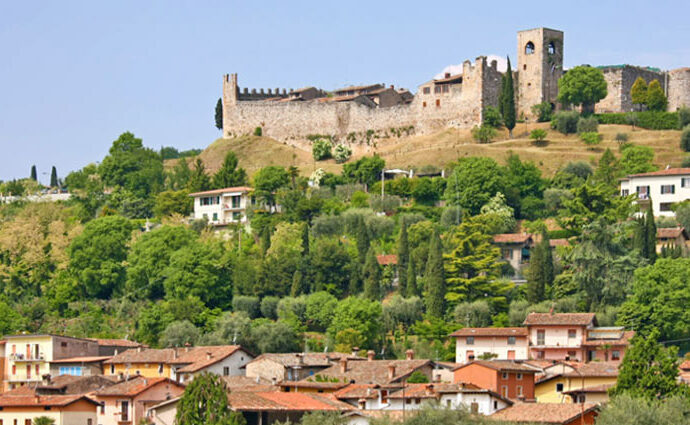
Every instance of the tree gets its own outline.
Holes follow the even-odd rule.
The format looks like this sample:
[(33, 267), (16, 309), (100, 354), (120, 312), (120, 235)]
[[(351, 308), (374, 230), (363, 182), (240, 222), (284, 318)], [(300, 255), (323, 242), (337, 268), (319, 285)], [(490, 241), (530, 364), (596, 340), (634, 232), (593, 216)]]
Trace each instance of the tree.
[(278, 189), (289, 184), (289, 177), (285, 168), (277, 166), (268, 166), (259, 170), (254, 176), (254, 186), (256, 195), (263, 199), (269, 206), (275, 206), (275, 194)]
[(655, 79), (649, 85), (647, 90), (646, 99), (646, 104), (649, 110), (654, 111), (665, 111), (667, 107), (668, 101), (659, 81)]
[(187, 183), (187, 187), (190, 192), (199, 192), (209, 190), (211, 186), (211, 180), (206, 172), (205, 167), (203, 161), (199, 158), (197, 158), (194, 163), (194, 168), (191, 172)]
[(407, 276), (410, 261), (409, 254), (409, 250), (407, 230), (407, 224), (406, 220), (402, 220), (400, 234), (398, 242), (398, 251), (397, 255), (398, 259), (397, 265), (398, 287), (399, 294), (406, 294)]
[(568, 104), (581, 105), (584, 113), (593, 112), (594, 104), (607, 96), (607, 84), (602, 71), (599, 69), (584, 65), (572, 68), (559, 79), (558, 84), (558, 100), (564, 104)]
[(658, 400), (649, 400), (624, 394), (612, 398), (600, 412), (596, 419), (596, 425), (636, 425), (640, 424), (653, 425), (666, 425), (687, 424), (690, 413), (690, 405), (686, 397), (674, 396)]
[(485, 204), (498, 192), (505, 193), (506, 181), (504, 169), (493, 159), (485, 157), (469, 157), (458, 160), (452, 174), (449, 176), (447, 186), (444, 195), (445, 199), (452, 205), (458, 205), (464, 208), (472, 215), (478, 214), (481, 207)]
[(369, 249), (370, 245), (369, 231), (368, 230), (364, 219), (361, 215), (357, 215), (355, 219), (355, 223), (354, 227), (357, 250), (360, 263), (364, 264), (366, 260), (366, 255)]
[(167, 183), (168, 187), (175, 190), (180, 190), (188, 187), (189, 181), (191, 177), (191, 171), (188, 163), (186, 158), (179, 158), (171, 173), (168, 174), (168, 178)]
[(438, 233), (434, 231), (430, 242), (425, 279), (426, 290), (424, 299), (427, 313), (433, 317), (439, 318), (443, 318), (445, 311), (445, 306), (446, 288), (442, 245)]
[(514, 209), (507, 205), (505, 197), (501, 192), (497, 192), (486, 204), (482, 206), (480, 211), (482, 216), (491, 216), (492, 220), (494, 219), (497, 223), (496, 233), (506, 233), (514, 230), (516, 223), (514, 215)]
[(30, 178), (31, 180), (36, 181), (37, 181), (37, 173), (36, 166), (34, 165), (32, 165), (31, 169)]
[(186, 190), (171, 191), (163, 191), (156, 195), (155, 202), (153, 209), (153, 213), (158, 217), (165, 217), (174, 214), (179, 214), (186, 217), (192, 213), (193, 209), (193, 199), (189, 196), (189, 192)]
[(337, 334), (348, 329), (352, 329), (360, 333), (364, 339), (364, 344), (359, 347), (374, 347), (379, 338), (381, 327), (381, 323), (382, 307), (380, 301), (372, 301), (362, 298), (351, 296), (339, 302), (334, 314), (331, 324), (328, 329), (328, 333), (330, 337), (335, 338)]
[(406, 272), (407, 276), (406, 281), (406, 297), (412, 297), (419, 295), (417, 284), (417, 274), (414, 260), (410, 259), (408, 267)]
[(406, 382), (409, 383), (427, 383), (429, 382), (428, 377), (421, 372), (422, 371), (417, 370), (410, 375)]
[(456, 322), (461, 324), (466, 327), (489, 327), (492, 323), (492, 311), (491, 307), (487, 301), (482, 299), (470, 302), (462, 302), (456, 305), (453, 312), (453, 315)]
[(608, 147), (600, 158), (594, 174), (594, 179), (597, 183), (601, 183), (610, 186), (617, 186), (617, 178), (620, 173), (620, 166), (618, 161), (611, 150)]
[(533, 130), (532, 130), (529, 136), (530, 138), (531, 139), (538, 143), (540, 143), (544, 141), (548, 135), (547, 131), (543, 129), (535, 129)]
[(594, 145), (595, 146), (601, 143), (603, 137), (604, 136), (596, 132), (584, 132), (580, 134), (580, 139), (592, 150)]
[(507, 59), (507, 69), (502, 81), (501, 94), (501, 101), (504, 103), (501, 109), (503, 117), (504, 124), (509, 131), (509, 137), (512, 138), (512, 132), (516, 123), (516, 118), (515, 101), (513, 79), (509, 56)]
[(251, 337), (260, 353), (286, 353), (299, 351), (300, 347), (299, 336), (293, 327), (283, 321), (274, 322), (266, 319), (259, 319), (252, 322)]
[(667, 348), (658, 342), (659, 330), (654, 330), (645, 337), (638, 335), (633, 338), (620, 366), (618, 379), (616, 384), (610, 391), (612, 396), (624, 394), (645, 399), (650, 401), (669, 397), (675, 395), (688, 395), (688, 390), (685, 384), (678, 382), (678, 364), (677, 347), (672, 346)]
[(370, 247), (366, 257), (366, 261), (363, 269), (364, 291), (364, 297), (371, 300), (381, 300), (381, 288), (380, 284), (381, 276), (381, 270), (377, 260), (375, 252), (373, 247)]
[(343, 175), (349, 182), (365, 184), (369, 186), (375, 183), (381, 179), (381, 173), (385, 166), (385, 161), (376, 154), (371, 157), (363, 157), (356, 161), (344, 164), (343, 169)]
[(648, 201), (645, 214), (637, 220), (633, 242), (634, 247), (639, 251), (641, 257), (646, 258), (651, 265), (656, 261), (656, 237), (657, 235), (656, 226), (653, 213), (651, 200)]
[(178, 402), (175, 423), (189, 425), (246, 425), (246, 421), (240, 412), (235, 412), (230, 409), (227, 396), (228, 390), (227, 386), (219, 375), (203, 372), (195, 377), (193, 381), (187, 386), (183, 395)]
[(527, 285), (527, 294), (528, 300), (532, 303), (538, 303), (546, 298), (547, 291), (553, 283), (555, 275), (550, 240), (545, 228), (541, 235), (541, 241), (537, 243), (531, 255), (529, 267), (527, 273), (528, 284)]
[(630, 145), (626, 145), (622, 151), (620, 162), (621, 169), (624, 174), (634, 174), (654, 171), (658, 168), (653, 164), (654, 154), (654, 150), (648, 146)]
[(56, 422), (55, 421), (54, 419), (46, 416), (41, 416), (34, 418), (32, 422), (33, 425), (52, 425)]
[(222, 130), (223, 128), (223, 107), (222, 100), (223, 99), (219, 98), (216, 104), (215, 111), (215, 125), (218, 130)]
[(690, 125), (687, 125), (682, 131), (681, 136), (681, 140), (680, 144), (681, 148), (684, 152), (690, 152)]
[(58, 178), (57, 171), (55, 166), (53, 166), (51, 170), (50, 185), (51, 188), (55, 188), (59, 187), (59, 183)]
[(477, 142), (485, 144), (490, 142), (496, 137), (497, 131), (493, 127), (483, 124), (480, 126), (475, 126), (471, 131), (472, 136)]
[(331, 158), (332, 154), (332, 144), (330, 140), (326, 139), (319, 138), (312, 142), (312, 153), (314, 160), (318, 161), (327, 159)]
[(247, 176), (245, 170), (242, 168), (238, 168), (238, 160), (236, 155), (233, 151), (229, 151), (226, 155), (223, 163), (220, 168), (213, 177), (213, 188), (217, 189), (242, 186), (247, 184)]
[(308, 327), (312, 330), (321, 332), (326, 331), (331, 324), (338, 304), (338, 301), (336, 297), (324, 291), (310, 293), (306, 298), (306, 315)]
[(631, 99), (632, 103), (638, 105), (638, 110), (642, 105), (646, 105), (647, 101), (647, 92), (648, 88), (645, 79), (639, 76), (632, 85), (631, 90)]
[(383, 304), (383, 317), (386, 325), (386, 329), (390, 331), (395, 331), (401, 328), (405, 331), (411, 327), (417, 321), (422, 320), (423, 314), (423, 302), (419, 297), (415, 297), (404, 298), (397, 294), (393, 296)]
[(502, 118), (501, 114), (498, 109), (491, 106), (487, 106), (483, 111), (483, 121), (482, 125), (488, 126), (494, 128), (499, 128), (502, 123)]
[(161, 346), (166, 347), (182, 347), (188, 344), (194, 346), (199, 338), (199, 331), (189, 320), (183, 320), (181, 321), (176, 321), (169, 324), (162, 333), (160, 341)]
[(163, 163), (160, 155), (152, 149), (145, 148), (142, 143), (142, 139), (135, 137), (131, 132), (125, 132), (114, 141), (107, 156), (101, 162), (98, 172), (104, 184), (109, 187), (119, 186), (128, 190), (139, 197), (146, 197), (159, 191), (163, 184)]
[(308, 259), (308, 271), (311, 284), (310, 291), (326, 291), (336, 296), (341, 296), (346, 292), (349, 282), (349, 272), (353, 264), (353, 262), (344, 244), (337, 238), (318, 238), (314, 244), (314, 248), (310, 253)]

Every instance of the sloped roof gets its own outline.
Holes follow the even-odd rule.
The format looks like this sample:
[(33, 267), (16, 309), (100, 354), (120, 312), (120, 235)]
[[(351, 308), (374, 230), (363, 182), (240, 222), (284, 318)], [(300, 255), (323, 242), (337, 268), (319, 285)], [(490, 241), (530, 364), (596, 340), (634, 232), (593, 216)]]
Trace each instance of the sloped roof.
[(501, 372), (513, 372), (534, 373), (538, 372), (537, 368), (521, 362), (506, 360), (475, 360), (458, 367), (455, 370), (461, 369), (474, 364), (489, 368)]
[(514, 422), (549, 424), (559, 425), (568, 423), (583, 413), (587, 413), (593, 410), (597, 409), (597, 405), (592, 403), (585, 403), (584, 407), (580, 404), (562, 403), (517, 403), (512, 406), (492, 414), (490, 419)]
[(628, 175), (628, 177), (644, 177), (661, 176), (684, 175), (690, 175), (690, 168), (670, 168), (662, 170), (650, 172), (634, 174)]
[(319, 367), (329, 367), (336, 363), (343, 358), (354, 361), (363, 360), (362, 358), (345, 353), (335, 352), (328, 352), (326, 353), (264, 353), (254, 359), (250, 363), (256, 362), (260, 360), (269, 360), (280, 364), (286, 367), (306, 366)]
[[(397, 381), (402, 378), (423, 367), (431, 365), (431, 361), (421, 359), (417, 360), (386, 360), (348, 361), (346, 369), (343, 374), (340, 364), (332, 366), (318, 373), (319, 375), (336, 378), (342, 382), (348, 382), (352, 381), (363, 384), (385, 384)], [(389, 367), (395, 367), (393, 378), (389, 378)]]
[(243, 186), (238, 187), (231, 187), (220, 189), (206, 191), (191, 193), (188, 195), (191, 197), (195, 197), (205, 195), (209, 195), (220, 194), (228, 192), (243, 192), (241, 193), (251, 192), (254, 188)]
[(523, 324), (526, 325), (563, 325), (586, 326), (592, 323), (596, 324), (596, 317), (595, 313), (529, 313)]
[(84, 400), (98, 406), (99, 403), (83, 395), (14, 395), (6, 394), (1, 396), (0, 397), (0, 407), (62, 407), (67, 406), (81, 400)]
[(398, 263), (398, 259), (397, 255), (393, 254), (389, 254), (387, 255), (377, 255), (377, 261), (379, 265), (397, 265)]
[(575, 366), (576, 371), (568, 372), (562, 375), (570, 378), (583, 376), (588, 377), (616, 377), (619, 373), (619, 364), (611, 362), (590, 362), (588, 363), (581, 363), (576, 365), (573, 363), (570, 364)]
[(332, 393), (336, 398), (341, 399), (373, 399), (378, 397), (377, 392), (373, 390), (380, 388), (380, 386), (376, 384), (350, 384), (345, 387), (339, 390)]
[(532, 235), (527, 233), (506, 233), (504, 234), (497, 234), (493, 236), (493, 243), (526, 243), (532, 239)]
[(345, 403), (329, 398), (314, 394), (295, 392), (244, 392), (237, 391), (228, 393), (228, 400), (231, 408), (236, 411), (346, 411), (353, 410), (353, 407)]
[(84, 357), (75, 357), (53, 360), (49, 363), (54, 364), (77, 363), (95, 363), (102, 362), (111, 358), (113, 356), (88, 356)]
[(88, 338), (88, 339), (97, 343), (98, 345), (103, 346), (127, 347), (136, 348), (136, 347), (145, 346), (144, 344), (134, 341), (123, 339), (108, 339)]
[(527, 336), (528, 334), (527, 329), (523, 327), (506, 327), (504, 328), (462, 328), (449, 335), (452, 337), (479, 336)]
[(333, 93), (337, 93), (347, 91), (354, 91), (384, 87), (382, 84), (371, 84), (371, 85), (349, 86), (334, 90), (333, 89)]
[(582, 344), (584, 346), (592, 346), (615, 345), (629, 345), (631, 339), (635, 336), (635, 331), (624, 331), (619, 339), (591, 339), (587, 338)]
[(166, 378), (161, 377), (157, 378), (147, 378), (139, 376), (119, 383), (95, 392), (97, 396), (114, 396), (133, 397), (156, 385), (167, 382), (167, 383), (181, 388), (185, 386)]
[(272, 384), (272, 382), (262, 378), (253, 378), (240, 375), (235, 376), (223, 376), (222, 378), (227, 387), (230, 391), (251, 391), (258, 392), (279, 391), (280, 387)]
[(113, 385), (117, 383), (117, 377), (100, 375), (82, 376), (61, 375), (50, 379), (50, 383), (41, 383), (36, 386), (36, 390), (40, 392), (51, 391), (59, 391), (65, 394), (70, 394), (74, 395), (90, 393)]
[(239, 345), (227, 345), (223, 346), (204, 346), (194, 347), (187, 351), (178, 352), (179, 357), (170, 361), (170, 364), (188, 364), (177, 371), (179, 373), (193, 373), (203, 369), (225, 359), (238, 351), (243, 351), (251, 356), (251, 353), (249, 353)]
[(321, 390), (337, 390), (342, 388), (348, 385), (347, 383), (337, 382), (327, 382), (305, 381), (285, 381), (280, 383), (280, 386), (286, 388), (307, 388)]
[(690, 370), (690, 360), (686, 360), (682, 362), (679, 367), (680, 369), (686, 371)]
[(685, 231), (684, 227), (674, 227), (672, 228), (658, 228), (656, 237), (657, 239), (664, 238), (677, 238), (683, 234), (687, 240), (688, 237)]
[(122, 352), (108, 360), (104, 361), (105, 364), (143, 363), (168, 363), (175, 359), (175, 349), (171, 348), (167, 348), (165, 349), (130, 349)]

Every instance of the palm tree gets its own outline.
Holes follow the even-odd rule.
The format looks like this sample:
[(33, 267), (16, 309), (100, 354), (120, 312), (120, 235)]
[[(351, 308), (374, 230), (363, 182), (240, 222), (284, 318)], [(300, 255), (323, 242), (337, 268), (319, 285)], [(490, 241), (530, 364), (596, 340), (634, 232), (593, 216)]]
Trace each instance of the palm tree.
[(299, 168), (293, 165), (287, 169), (288, 174), (291, 179), (292, 185), (293, 190), (296, 189), (296, 178), (298, 177), (299, 173)]
[(49, 417), (45, 416), (41, 416), (34, 419), (33, 422), (34, 425), (54, 425), (55, 421), (55, 420)]

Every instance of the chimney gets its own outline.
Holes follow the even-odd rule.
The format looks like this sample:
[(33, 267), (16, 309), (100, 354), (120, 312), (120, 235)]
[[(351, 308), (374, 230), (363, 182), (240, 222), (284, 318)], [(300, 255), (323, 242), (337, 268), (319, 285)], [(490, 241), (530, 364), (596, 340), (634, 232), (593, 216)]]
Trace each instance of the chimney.
[(121, 371), (118, 375), (118, 377), (119, 381), (125, 380), (124, 379), (124, 375)]
[(116, 347), (114, 350), (114, 356), (117, 356), (118, 354), (118, 350)]
[(142, 347), (140, 346), (138, 347), (137, 348), (137, 352), (141, 352), (142, 351)]
[(296, 353), (296, 356), (298, 360), (298, 363), (300, 366), (304, 364), (304, 353)]
[(177, 359), (179, 357), (178, 348), (176, 348), (178, 347), (174, 348), (174, 355), (173, 353), (174, 359)]
[(433, 395), (433, 388), (434, 388), (433, 384), (430, 384), (425, 386), (425, 391), (428, 396)]
[(43, 384), (46, 385), (50, 385), (51, 381), (51, 375), (49, 374), (46, 374), (42, 375)]
[(206, 352), (207, 360), (211, 360), (212, 358), (212, 353), (209, 351)]
[(373, 350), (369, 350), (368, 352), (367, 350), (367, 357), (368, 361), (373, 361), (375, 356), (375, 352)]
[(450, 72), (446, 72), (444, 76), (444, 78), (450, 78), (451, 75)]
[(190, 345), (187, 341), (184, 345), (185, 345), (185, 352), (189, 352), (189, 349)]
[(352, 356), (357, 357), (359, 353), (359, 347), (353, 347), (352, 350)]
[(396, 367), (394, 364), (390, 364), (389, 366), (388, 364), (388, 379), (391, 380), (393, 379), (395, 375)]
[(276, 377), (272, 377), (272, 385), (275, 385), (273, 386), (277, 385), (277, 379)]
[(345, 358), (341, 358), (339, 362), (340, 368), (340, 372), (344, 374), (347, 370), (347, 366), (348, 360)]
[(406, 352), (406, 360), (414, 360), (414, 350), (410, 349), (409, 348)]

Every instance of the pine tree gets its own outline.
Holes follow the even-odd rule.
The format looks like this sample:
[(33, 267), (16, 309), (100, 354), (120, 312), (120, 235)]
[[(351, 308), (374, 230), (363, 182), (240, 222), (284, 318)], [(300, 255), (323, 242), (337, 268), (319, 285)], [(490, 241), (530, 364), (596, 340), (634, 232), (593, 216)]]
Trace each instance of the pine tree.
[(643, 77), (638, 77), (633, 84), (631, 88), (631, 99), (632, 103), (638, 105), (638, 108), (641, 108), (641, 106), (646, 104), (647, 100), (647, 95), (648, 87), (646, 82)]
[(412, 259), (410, 259), (407, 271), (406, 270), (407, 275), (406, 288), (406, 296), (409, 297), (418, 296), (417, 279), (415, 263)]
[(37, 181), (37, 173), (36, 166), (34, 165), (32, 165), (31, 170), (30, 178), (35, 181)]
[(56, 167), (54, 166), (53, 165), (51, 172), (50, 182), (50, 186), (51, 188), (55, 188), (59, 187), (59, 183), (57, 173)]
[(407, 278), (409, 259), (409, 247), (406, 221), (402, 219), (400, 234), (398, 244), (398, 261), (397, 265), (398, 281), (398, 290), (400, 294), (404, 296), (406, 294)]
[(554, 277), (554, 269), (552, 253), (550, 245), (550, 241), (547, 232), (543, 230), (541, 240), (534, 249), (530, 260), (530, 264), (527, 273), (528, 282), (527, 289), (527, 297), (530, 303), (537, 303), (543, 301), (546, 297), (547, 290), (553, 283)]
[(357, 245), (358, 257), (361, 263), (364, 264), (366, 260), (366, 256), (370, 246), (370, 240), (367, 227), (364, 219), (360, 216), (358, 216), (355, 226), (356, 238)]
[(233, 151), (229, 151), (226, 155), (223, 163), (220, 168), (213, 177), (213, 188), (218, 189), (241, 186), (247, 184), (247, 176), (245, 170), (242, 168), (238, 168), (238, 159), (236, 155)]
[(215, 110), (215, 125), (217, 129), (222, 130), (223, 126), (223, 107), (221, 98), (219, 98), (216, 105)]
[(426, 290), (425, 297), (426, 310), (429, 315), (438, 318), (443, 318), (445, 311), (445, 297), (446, 291), (444, 271), (443, 256), (441, 241), (438, 234), (435, 230), (430, 241), (429, 252), (425, 277)]
[(619, 163), (611, 150), (608, 147), (598, 162), (598, 166), (594, 174), (594, 177), (596, 181), (610, 186), (617, 185), (616, 179), (619, 174)]
[(348, 295), (353, 296), (357, 294), (362, 291), (361, 274), (361, 264), (357, 262), (352, 262), (350, 265), (350, 278), (348, 284)]
[(373, 246), (371, 247), (367, 253), (366, 260), (363, 271), (364, 289), (364, 297), (371, 300), (381, 300), (381, 287), (380, 283), (381, 277), (381, 270), (376, 257)]
[(513, 79), (510, 60), (508, 56), (507, 61), (507, 70), (504, 78), (502, 90), (502, 98), (503, 102), (502, 111), (504, 123), (505, 127), (509, 130), (509, 137), (512, 138), (512, 131), (516, 124), (516, 115)]
[(183, 395), (178, 402), (175, 423), (189, 425), (246, 425), (246, 421), (241, 413), (230, 410), (228, 402), (228, 389), (222, 378), (218, 375), (205, 372), (199, 375), (187, 386)]
[(201, 159), (197, 158), (195, 162), (195, 166), (191, 173), (187, 186), (191, 192), (197, 192), (204, 191), (209, 189), (211, 185), (211, 180), (206, 172), (205, 167)]

